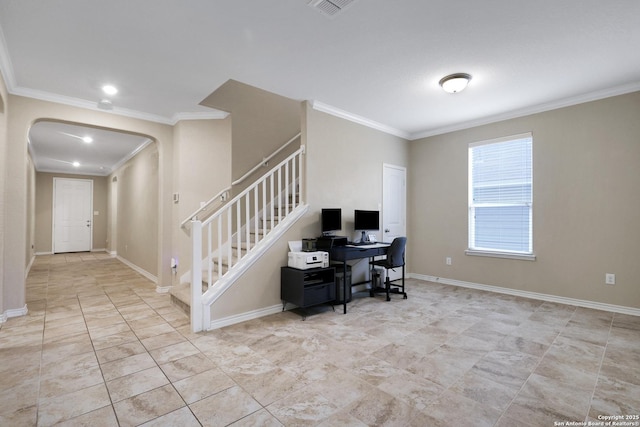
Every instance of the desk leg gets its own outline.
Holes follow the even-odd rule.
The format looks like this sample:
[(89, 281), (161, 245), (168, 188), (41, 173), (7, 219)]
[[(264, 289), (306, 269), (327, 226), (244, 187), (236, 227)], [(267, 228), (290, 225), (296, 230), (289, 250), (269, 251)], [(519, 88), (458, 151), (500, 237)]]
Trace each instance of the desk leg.
[(345, 259), (343, 262), (343, 314), (347, 314), (347, 303), (346, 299), (347, 295), (347, 281), (346, 283), (347, 277), (347, 264)]

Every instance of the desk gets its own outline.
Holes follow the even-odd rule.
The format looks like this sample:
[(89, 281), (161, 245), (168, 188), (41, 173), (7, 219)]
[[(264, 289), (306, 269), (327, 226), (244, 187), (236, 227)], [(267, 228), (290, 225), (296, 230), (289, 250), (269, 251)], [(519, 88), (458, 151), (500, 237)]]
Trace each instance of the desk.
[(378, 244), (374, 244), (362, 246), (350, 245), (333, 247), (329, 249), (330, 261), (341, 261), (343, 265), (343, 275), (345, 286), (343, 286), (343, 311), (345, 315), (347, 311), (346, 306), (347, 293), (346, 289), (347, 267), (347, 261), (369, 258), (373, 258), (377, 256), (386, 256), (390, 243), (380, 243)]

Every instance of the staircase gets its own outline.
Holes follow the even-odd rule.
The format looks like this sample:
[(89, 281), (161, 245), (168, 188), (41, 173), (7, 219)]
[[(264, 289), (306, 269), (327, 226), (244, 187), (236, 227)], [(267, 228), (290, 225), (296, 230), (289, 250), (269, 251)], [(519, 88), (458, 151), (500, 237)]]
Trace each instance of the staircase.
[[(209, 330), (211, 322), (211, 305), (228, 289), (306, 212), (308, 206), (301, 201), (300, 189), (304, 188), (302, 181), (302, 160), (305, 146), (301, 147), (212, 214), (206, 220), (200, 221), (195, 214), (189, 223), (191, 227), (192, 255), (191, 277), (190, 282), (175, 286), (171, 291), (172, 301), (190, 315), (193, 332)], [(259, 166), (267, 162), (263, 161)]]
[[(242, 240), (239, 247), (235, 239), (233, 239), (231, 244), (232, 250), (232, 257), (230, 263), (226, 253), (222, 255), (220, 266), (215, 260), (215, 253), (212, 259), (212, 266), (211, 279), (214, 284), (233, 266), (237, 264), (240, 259), (237, 255), (239, 250), (243, 258), (246, 254), (248, 248), (254, 246), (267, 234), (268, 230), (263, 228), (249, 230), (250, 237), (249, 244)], [(190, 315), (191, 297), (191, 282), (186, 282), (174, 287), (170, 290), (171, 302), (182, 310), (188, 315)], [(290, 199), (288, 206), (290, 210), (294, 209), (295, 205), (299, 203), (299, 190), (297, 187), (295, 192)], [(208, 270), (203, 270), (202, 275), (202, 293), (206, 292), (209, 287), (207, 280), (208, 274)], [(276, 205), (274, 221), (277, 226), (280, 221), (280, 214)], [(267, 216), (266, 221), (270, 223), (271, 219)], [(206, 266), (207, 260), (203, 260), (203, 265)], [(259, 223), (263, 222), (261, 217)], [(261, 215), (265, 213), (261, 211)], [(295, 202), (292, 201), (295, 197)]]

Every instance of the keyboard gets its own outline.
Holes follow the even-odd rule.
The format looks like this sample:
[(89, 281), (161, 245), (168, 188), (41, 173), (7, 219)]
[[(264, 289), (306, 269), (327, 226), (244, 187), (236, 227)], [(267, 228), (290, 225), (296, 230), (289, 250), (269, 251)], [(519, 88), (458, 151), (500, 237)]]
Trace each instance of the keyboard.
[(357, 242), (359, 243), (353, 243), (346, 246), (355, 247), (356, 247), (364, 249), (371, 248), (386, 247), (390, 245), (386, 243), (361, 242)]

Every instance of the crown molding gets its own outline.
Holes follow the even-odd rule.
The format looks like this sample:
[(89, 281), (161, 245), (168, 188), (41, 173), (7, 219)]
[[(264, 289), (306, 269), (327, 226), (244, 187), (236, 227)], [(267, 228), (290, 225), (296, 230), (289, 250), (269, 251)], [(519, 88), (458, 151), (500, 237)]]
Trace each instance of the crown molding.
[(131, 152), (117, 163), (113, 165), (106, 175), (107, 176), (118, 170), (122, 166), (154, 141), (148, 138), (146, 141), (139, 145), (136, 149)]
[(85, 171), (83, 172), (78, 172), (66, 170), (44, 168), (40, 169), (41, 168), (35, 168), (38, 173), (60, 174), (69, 175), (83, 176), (94, 177), (105, 177), (109, 176), (111, 172), (105, 174), (103, 171), (93, 173)]
[(28, 88), (20, 87), (16, 87), (10, 92), (14, 95), (45, 101), (96, 111), (149, 121), (163, 124), (172, 125), (172, 119), (158, 115), (123, 108), (115, 107), (111, 110), (106, 110), (98, 108), (97, 103), (81, 99)]
[(0, 71), (4, 80), (8, 92), (12, 94), (12, 90), (15, 86), (15, 77), (13, 73), (13, 68), (12, 64), (6, 44), (4, 33), (0, 27)]
[(314, 100), (310, 102), (313, 109), (319, 111), (356, 123), (360, 124), (373, 129), (405, 139), (409, 139), (410, 135), (409, 133), (357, 115), (348, 112), (334, 107), (318, 101)]
[(498, 122), (567, 107), (629, 93), (640, 91), (640, 82), (636, 82), (615, 87), (592, 92), (572, 97), (565, 98), (545, 103), (479, 119), (432, 129), (416, 133), (410, 135), (408, 139), (412, 141), (420, 139), (466, 129)]
[(227, 118), (230, 113), (217, 110), (202, 112), (185, 112), (177, 113), (172, 117), (173, 125), (180, 121), (187, 120), (208, 120), (215, 119), (219, 120)]
[[(8, 84), (8, 91), (13, 95), (19, 96), (81, 108), (133, 118), (172, 126), (181, 120), (198, 120), (223, 119), (227, 117), (228, 113), (219, 111), (195, 112), (185, 112), (177, 113), (171, 118), (158, 115), (125, 108), (115, 107), (111, 110), (105, 110), (97, 107), (97, 103), (77, 98), (21, 87), (14, 87)], [(0, 64), (0, 66), (5, 67), (5, 64)]]

